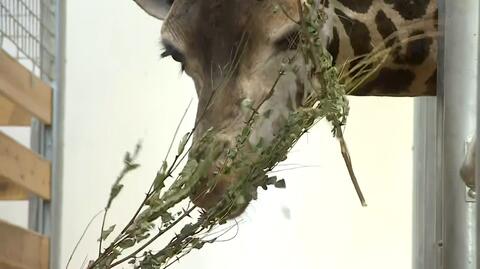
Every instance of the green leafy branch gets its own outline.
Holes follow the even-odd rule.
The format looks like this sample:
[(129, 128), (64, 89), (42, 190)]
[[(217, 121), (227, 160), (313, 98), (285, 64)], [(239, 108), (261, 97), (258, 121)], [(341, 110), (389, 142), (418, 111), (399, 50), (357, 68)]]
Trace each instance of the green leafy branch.
[[(315, 123), (325, 118), (333, 125), (332, 133), (339, 140), (342, 153), (351, 177), (360, 199), (365, 206), (365, 201), (356, 180), (344, 138), (342, 128), (346, 123), (349, 110), (346, 94), (356, 89), (377, 71), (388, 55), (389, 50), (379, 50), (372, 54), (358, 60), (355, 66), (338, 70), (332, 65), (332, 58), (321, 44), (320, 31), (326, 19), (326, 14), (314, 0), (308, 0), (303, 4), (298, 0), (300, 34), (298, 38), (300, 45), (296, 56), (287, 60), (284, 67), (279, 70), (278, 75), (266, 97), (255, 107), (247, 99), (241, 106), (251, 113), (243, 128), (236, 138), (234, 147), (227, 150), (225, 155), (223, 144), (216, 139), (215, 130), (209, 129), (191, 146), (187, 146), (190, 141), (199, 121), (196, 122), (194, 128), (182, 137), (173, 160), (169, 164), (165, 158), (148, 192), (131, 219), (106, 248), (102, 250), (102, 243), (114, 233), (115, 225), (105, 229), (105, 220), (108, 210), (123, 187), (121, 181), (128, 172), (139, 167), (134, 161), (139, 150), (124, 158), (125, 166), (112, 187), (102, 223), (98, 257), (87, 265), (87, 269), (98, 269), (111, 268), (127, 263), (132, 264), (134, 268), (167, 268), (192, 251), (217, 241), (220, 235), (216, 235), (215, 230), (251, 201), (257, 199), (259, 187), (266, 190), (270, 187), (286, 188), (285, 180), (269, 175), (273, 168), (286, 158), (288, 153), (303, 135), (310, 130)], [(262, 117), (268, 117), (259, 113), (260, 108), (274, 93), (277, 83), (288, 72), (294, 72), (302, 80), (309, 95), (298, 109), (290, 113), (279, 132), (270, 143), (266, 144), (261, 141), (256, 145), (248, 145), (255, 123)], [(228, 189), (220, 201), (207, 210), (200, 209), (188, 201), (189, 197), (193, 201), (215, 187), (219, 177), (235, 175), (236, 180)], [(149, 248), (152, 243), (167, 236), (170, 231), (176, 233), (161, 250), (155, 251)], [(307, 76), (301, 76), (300, 69), (291, 65), (298, 56), (303, 58)], [(211, 176), (208, 172), (210, 167), (221, 158), (223, 165), (217, 175)], [(190, 156), (180, 173), (173, 175), (186, 156)], [(252, 147), (256, 154), (250, 152)], [(199, 188), (205, 184), (207, 188)]]

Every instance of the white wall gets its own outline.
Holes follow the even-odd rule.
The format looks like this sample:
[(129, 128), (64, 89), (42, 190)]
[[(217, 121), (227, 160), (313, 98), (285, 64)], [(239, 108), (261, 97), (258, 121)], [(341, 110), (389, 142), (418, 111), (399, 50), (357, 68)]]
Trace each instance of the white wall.
[[(7, 221), (12, 224), (22, 227), (27, 228), (28, 226), (28, 201), (4, 201), (0, 203), (0, 219)], [(30, 128), (26, 127), (1, 127), (0, 131), (6, 134), (24, 146), (29, 147), (30, 143)]]
[[(369, 204), (369, 208), (361, 208), (345, 168), (336, 141), (331, 137), (329, 125), (321, 124), (305, 137), (286, 162), (318, 166), (280, 173), (287, 179), (287, 189), (262, 192), (259, 201), (251, 205), (244, 217), (238, 236), (230, 241), (209, 246), (185, 258), (176, 268), (280, 268), (329, 268), (410, 269), (411, 220), (412, 130), (413, 107), (410, 99), (351, 98), (352, 108), (346, 135), (357, 174)], [(193, 86), (187, 77), (179, 75), (179, 66), (170, 60), (159, 60), (160, 48), (158, 44), (160, 23), (146, 15), (131, 1), (105, 0), (85, 0), (67, 2), (67, 37), (65, 145), (62, 236), (60, 257), (62, 266), (66, 264), (69, 254), (90, 218), (105, 205), (110, 186), (120, 169), (123, 153), (133, 148), (138, 139), (143, 139), (144, 149), (139, 160), (143, 167), (126, 179), (126, 191), (121, 194), (108, 219), (109, 223), (124, 222), (132, 213), (160, 165), (180, 116), (191, 98), (195, 97)], [(87, 253), (91, 259), (96, 254), (99, 223), (97, 219), (74, 257), (71, 268), (79, 268)], [(193, 123), (193, 107), (184, 127), (186, 131)]]

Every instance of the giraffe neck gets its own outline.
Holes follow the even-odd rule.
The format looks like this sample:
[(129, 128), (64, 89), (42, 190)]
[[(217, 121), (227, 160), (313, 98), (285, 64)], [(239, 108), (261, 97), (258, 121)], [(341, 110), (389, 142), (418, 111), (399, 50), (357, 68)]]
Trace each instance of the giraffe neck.
[[(397, 0), (319, 0), (324, 2), (325, 9), (329, 18), (323, 31), (327, 40), (327, 48), (332, 55), (335, 64), (339, 65), (350, 59), (370, 53), (378, 45), (389, 47), (393, 46), (391, 55), (378, 71), (367, 83), (352, 94), (357, 95), (400, 96), (412, 96), (435, 95), (436, 91), (436, 65), (437, 43), (431, 34), (436, 32), (436, 21), (437, 11), (436, 0), (415, 1)], [(400, 40), (406, 40), (411, 36), (427, 35), (425, 37), (402, 43)], [(392, 35), (397, 37), (392, 39)]]

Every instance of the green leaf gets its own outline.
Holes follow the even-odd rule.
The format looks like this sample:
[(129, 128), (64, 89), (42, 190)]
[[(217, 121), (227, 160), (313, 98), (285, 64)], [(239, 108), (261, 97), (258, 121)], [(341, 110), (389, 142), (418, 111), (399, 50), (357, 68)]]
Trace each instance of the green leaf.
[(263, 137), (260, 137), (259, 141), (258, 142), (255, 147), (258, 151), (261, 151), (265, 146), (265, 142)]
[(162, 163), (162, 166), (160, 171), (161, 173), (165, 173), (167, 172), (168, 164), (166, 160), (165, 159)]
[(124, 157), (124, 161), (125, 163), (129, 163), (132, 162), (132, 158), (130, 153), (128, 152), (127, 151)]
[(162, 222), (165, 223), (172, 221), (174, 219), (172, 215), (168, 212), (163, 212), (161, 215)]
[(119, 243), (118, 246), (123, 249), (126, 249), (134, 246), (135, 244), (135, 240), (131, 238), (128, 238), (124, 240)]
[(193, 233), (195, 231), (195, 227), (191, 224), (187, 224), (182, 228), (180, 233), (183, 235), (187, 235)]
[(193, 238), (191, 244), (194, 249), (201, 249), (204, 245), (206, 242), (201, 240), (197, 238)]
[(182, 138), (179, 145), (177, 154), (180, 155), (182, 154), (188, 141), (190, 136), (190, 132), (187, 132)]
[(153, 196), (149, 198), (145, 203), (147, 205), (151, 207), (156, 207), (162, 204), (160, 203), (162, 202), (158, 194), (154, 193), (156, 194), (151, 195)]
[(230, 149), (227, 152), (227, 158), (232, 159), (236, 158), (238, 151), (234, 148)]
[(126, 173), (127, 172), (137, 169), (139, 166), (140, 168), (140, 164), (132, 163), (127, 163), (126, 169)]
[(286, 183), (284, 179), (283, 179), (276, 181), (274, 184), (275, 187), (278, 188), (286, 188)]
[(242, 110), (247, 111), (245, 112), (252, 110), (253, 105), (253, 101), (251, 99), (247, 98), (246, 98), (242, 100), (241, 105)]
[(277, 182), (277, 178), (276, 176), (272, 176), (267, 178), (266, 184), (271, 185), (275, 184)]
[(135, 238), (137, 243), (142, 241), (148, 238), (150, 235), (151, 234), (147, 233), (145, 234), (141, 234), (136, 236)]
[(180, 174), (184, 177), (188, 177), (195, 173), (196, 170), (198, 166), (198, 162), (194, 159), (189, 159)]
[(165, 185), (164, 183), (167, 177), (165, 173), (159, 172), (154, 180), (154, 190), (157, 191), (162, 189)]
[(241, 135), (243, 137), (248, 137), (250, 135), (251, 131), (251, 129), (247, 127), (245, 128), (243, 128)]
[(102, 230), (101, 236), (101, 240), (103, 241), (107, 239), (110, 234), (114, 231), (116, 225), (113, 225), (111, 226), (107, 229), (103, 231)]
[(116, 185), (112, 186), (110, 198), (109, 200), (111, 201), (116, 198), (123, 188), (125, 186), (121, 184), (114, 184)]

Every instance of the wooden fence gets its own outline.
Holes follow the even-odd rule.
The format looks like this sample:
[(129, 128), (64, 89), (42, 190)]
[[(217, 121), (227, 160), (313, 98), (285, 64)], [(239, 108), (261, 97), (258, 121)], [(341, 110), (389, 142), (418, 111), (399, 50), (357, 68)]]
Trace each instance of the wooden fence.
[[(51, 87), (33, 74), (5, 52), (0, 49), (0, 126), (30, 126), (33, 117), (47, 125), (52, 124), (52, 91)], [(16, 141), (0, 131), (0, 200), (4, 201), (21, 200), (28, 200), (33, 195), (49, 201), (51, 197), (51, 162)], [(0, 269), (49, 269), (49, 237), (0, 221)]]

